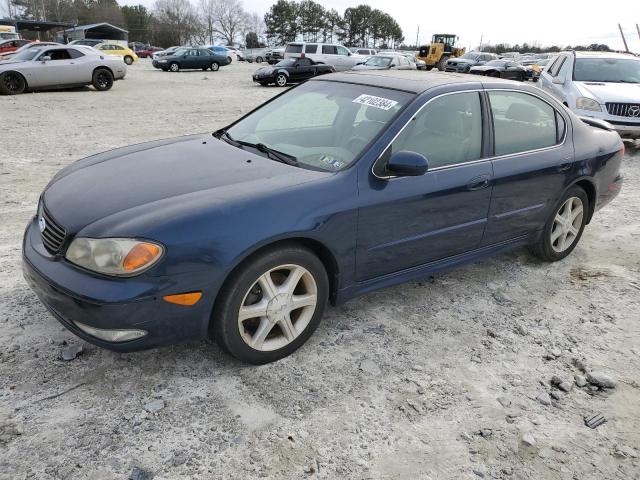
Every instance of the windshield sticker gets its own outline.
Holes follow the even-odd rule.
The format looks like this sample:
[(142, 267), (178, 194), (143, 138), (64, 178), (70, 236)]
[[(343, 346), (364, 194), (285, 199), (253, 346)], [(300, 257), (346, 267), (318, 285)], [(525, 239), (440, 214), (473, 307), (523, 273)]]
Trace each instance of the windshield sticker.
[(394, 107), (399, 102), (393, 100), (375, 96), (363, 94), (353, 100), (353, 103), (357, 103), (387, 111)]
[(337, 170), (343, 167), (344, 163), (334, 157), (328, 155), (324, 155), (318, 160), (333, 169)]

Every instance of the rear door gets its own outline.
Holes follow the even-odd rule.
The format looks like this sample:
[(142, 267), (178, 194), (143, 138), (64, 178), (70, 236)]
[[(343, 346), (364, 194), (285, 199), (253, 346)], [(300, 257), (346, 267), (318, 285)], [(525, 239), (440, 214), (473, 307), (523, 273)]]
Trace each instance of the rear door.
[(574, 154), (571, 134), (567, 117), (542, 98), (531, 93), (497, 90), (487, 90), (492, 115), (494, 144), (493, 172), (495, 176), (489, 221), (483, 244), (493, 244), (522, 237), (542, 228), (552, 208), (572, 175)]

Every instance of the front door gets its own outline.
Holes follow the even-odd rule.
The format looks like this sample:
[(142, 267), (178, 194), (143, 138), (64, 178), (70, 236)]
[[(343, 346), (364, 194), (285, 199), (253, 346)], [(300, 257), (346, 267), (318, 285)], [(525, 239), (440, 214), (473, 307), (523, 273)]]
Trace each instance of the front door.
[[(54, 48), (45, 50), (28, 66), (27, 79), (30, 86), (35, 87), (50, 87), (79, 83), (79, 79), (78, 68), (74, 68), (76, 61), (72, 57), (67, 49)], [(51, 58), (43, 62), (44, 57)]]
[(490, 214), (484, 244), (498, 243), (529, 234), (543, 227), (550, 211), (572, 174), (574, 153), (570, 129), (566, 129), (567, 119), (551, 105), (538, 96), (522, 92), (488, 90), (493, 119), (495, 156), (493, 160), (494, 184)]
[[(360, 194), (363, 205), (359, 213), (357, 253), (357, 281), (363, 281), (470, 251), (480, 246), (485, 228), (490, 204), (493, 176), (491, 160), (483, 157), (483, 126), (480, 94), (476, 92), (462, 92), (439, 96), (432, 100), (408, 122), (407, 126), (393, 142), (383, 158), (399, 151), (412, 151), (425, 155), (430, 166), (426, 174), (418, 177), (377, 178), (373, 172), (359, 181)], [(374, 171), (380, 171), (378, 163)]]

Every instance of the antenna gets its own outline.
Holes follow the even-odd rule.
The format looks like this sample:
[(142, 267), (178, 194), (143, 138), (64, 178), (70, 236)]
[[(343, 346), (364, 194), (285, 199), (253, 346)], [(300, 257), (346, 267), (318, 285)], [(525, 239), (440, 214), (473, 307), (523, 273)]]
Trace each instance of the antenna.
[(622, 37), (623, 42), (625, 47), (625, 51), (628, 53), (629, 51), (625, 36), (624, 35), (622, 28), (620, 24), (618, 24), (619, 30)]

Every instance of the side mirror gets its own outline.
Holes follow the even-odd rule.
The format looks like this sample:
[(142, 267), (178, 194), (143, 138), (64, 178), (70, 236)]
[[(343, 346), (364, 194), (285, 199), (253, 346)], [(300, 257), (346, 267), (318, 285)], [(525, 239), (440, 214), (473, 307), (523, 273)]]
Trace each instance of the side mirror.
[(419, 176), (425, 174), (428, 169), (428, 159), (423, 155), (415, 152), (405, 151), (400, 151), (392, 155), (386, 166), (386, 170), (389, 175), (398, 176)]
[(44, 56), (39, 59), (44, 63), (50, 61), (51, 61), (51, 57), (49, 56)]

